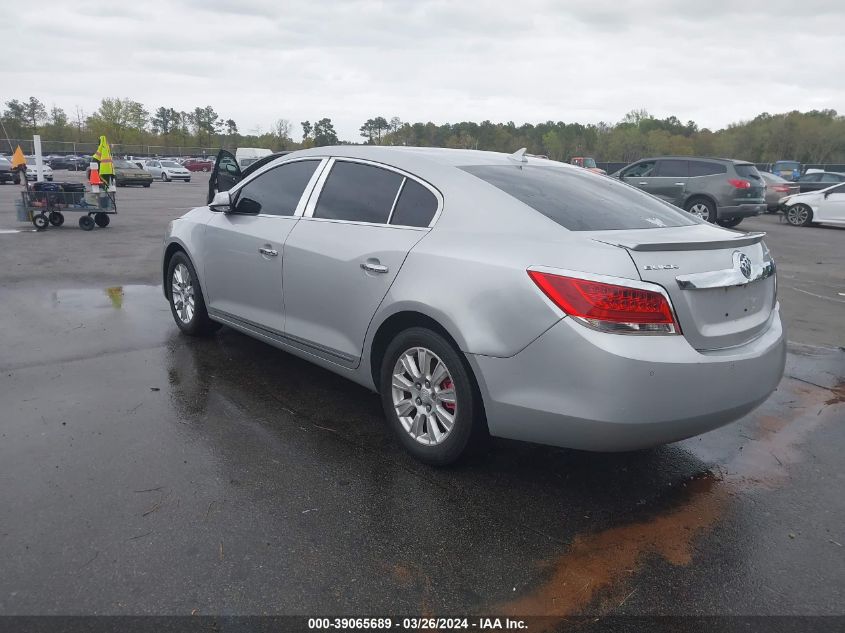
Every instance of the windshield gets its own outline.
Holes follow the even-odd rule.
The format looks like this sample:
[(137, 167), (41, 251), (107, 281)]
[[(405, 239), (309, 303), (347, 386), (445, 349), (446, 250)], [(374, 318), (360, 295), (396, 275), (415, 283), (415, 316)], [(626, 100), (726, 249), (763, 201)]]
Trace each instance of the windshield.
[(592, 158), (584, 158), (583, 161), (583, 166), (586, 168), (596, 168), (596, 161)]
[(250, 165), (258, 160), (257, 158), (249, 158), (245, 159), (241, 159), (240, 163), (242, 167), (244, 167)]
[(182, 166), (177, 163), (172, 161), (162, 161), (161, 164), (164, 167), (177, 168)]
[(136, 169), (137, 165), (124, 160), (114, 160), (114, 166), (118, 168), (127, 169)]
[(599, 230), (642, 229), (693, 225), (697, 222), (679, 209), (647, 194), (636, 188), (613, 179), (597, 178), (594, 174), (578, 169), (563, 169), (534, 166), (483, 165), (460, 168), (515, 198), (564, 227), (574, 231)]
[(800, 164), (796, 161), (778, 161), (775, 165), (776, 168), (781, 169), (792, 169), (792, 170), (800, 168)]

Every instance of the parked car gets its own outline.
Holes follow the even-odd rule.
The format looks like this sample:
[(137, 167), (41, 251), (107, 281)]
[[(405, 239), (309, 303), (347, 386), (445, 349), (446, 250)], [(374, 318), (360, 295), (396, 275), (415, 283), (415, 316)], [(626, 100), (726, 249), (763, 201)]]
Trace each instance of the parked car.
[(66, 170), (79, 171), (87, 169), (89, 167), (91, 159), (77, 156), (63, 156), (54, 158), (50, 161), (50, 165), (53, 170)]
[[(32, 155), (25, 158), (27, 164), (26, 179), (28, 181), (37, 181), (37, 174), (36, 159)], [(53, 172), (51, 167), (44, 162), (42, 165), (43, 172), (43, 176), (46, 181), (53, 181)]]
[(836, 172), (820, 172), (807, 173), (801, 176), (797, 181), (801, 193), (823, 190), (834, 184), (845, 182), (845, 174)]
[(775, 266), (760, 233), (740, 233), (709, 225), (634, 188), (571, 166), (523, 156), (465, 150), (341, 145), (298, 151), (270, 161), (215, 196), (210, 206), (196, 208), (168, 225), (162, 263), (164, 292), (179, 330), (188, 335), (209, 334), (224, 324), (319, 365), (380, 393), (385, 414), (402, 445), (420, 460), (438, 465), (453, 462), (484, 434), (588, 450), (633, 450), (694, 436), (732, 421), (754, 409), (776, 388), (785, 367), (785, 342), (776, 295)]
[(162, 181), (169, 182), (173, 180), (183, 180), (190, 183), (191, 176), (191, 172), (186, 169), (174, 161), (168, 160), (146, 160), (144, 169), (148, 172), (155, 178), (161, 179)]
[(780, 200), (785, 197), (799, 192), (799, 186), (796, 184), (769, 172), (761, 171), (760, 174), (766, 184), (765, 196), (768, 213), (777, 213), (780, 209)]
[(214, 165), (213, 161), (206, 159), (192, 159), (194, 158), (185, 160), (181, 165), (192, 172), (210, 172)]
[(803, 193), (789, 196), (781, 200), (781, 208), (788, 223), (794, 226), (807, 226), (812, 223), (835, 224), (840, 225), (845, 224), (845, 184), (838, 184), (823, 190)]
[(685, 210), (706, 221), (726, 227), (736, 227), (744, 218), (765, 212), (766, 208), (764, 181), (753, 164), (732, 159), (676, 157), (668, 156), (640, 160), (616, 172), (613, 176)]
[(237, 148), (235, 155), (238, 166), (242, 169), (262, 158), (272, 154), (272, 150), (264, 148)]
[(113, 163), (115, 174), (115, 182), (116, 186), (139, 185), (145, 187), (150, 187), (153, 180), (152, 175), (147, 171), (139, 167), (134, 162), (126, 160), (115, 160)]
[(15, 184), (20, 184), (20, 174), (12, 169), (12, 164), (6, 157), (0, 157), (0, 184), (4, 184), (7, 182), (11, 182)]
[(604, 175), (607, 172), (599, 167), (598, 169), (595, 159), (590, 157), (573, 157), (570, 162), (570, 164), (587, 169), (587, 170)]
[(781, 160), (774, 163), (772, 167), (772, 173), (790, 181), (797, 181), (801, 175), (801, 163), (797, 161), (787, 160)]

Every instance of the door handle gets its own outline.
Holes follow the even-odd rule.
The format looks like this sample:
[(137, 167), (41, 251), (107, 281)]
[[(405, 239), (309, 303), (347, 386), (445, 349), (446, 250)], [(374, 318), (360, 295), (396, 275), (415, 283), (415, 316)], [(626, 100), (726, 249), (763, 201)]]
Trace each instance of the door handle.
[(637, 184), (642, 185), (646, 185), (649, 183), (645, 182), (640, 182)]
[(258, 250), (262, 255), (270, 257), (274, 257), (278, 256), (278, 251), (270, 248), (260, 247)]
[(683, 182), (677, 182), (673, 184), (677, 186), (683, 186), (686, 184)]
[(371, 262), (369, 260), (360, 264), (361, 268), (366, 271), (376, 273), (386, 273), (389, 271), (388, 267), (377, 262), (379, 261)]

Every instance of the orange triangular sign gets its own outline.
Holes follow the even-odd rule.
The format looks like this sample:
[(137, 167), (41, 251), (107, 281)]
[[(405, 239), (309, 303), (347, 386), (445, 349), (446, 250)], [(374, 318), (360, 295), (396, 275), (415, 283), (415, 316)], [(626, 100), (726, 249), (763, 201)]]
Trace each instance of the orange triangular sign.
[(26, 165), (26, 160), (24, 155), (19, 144), (13, 154), (11, 161), (12, 167), (14, 169), (24, 165)]

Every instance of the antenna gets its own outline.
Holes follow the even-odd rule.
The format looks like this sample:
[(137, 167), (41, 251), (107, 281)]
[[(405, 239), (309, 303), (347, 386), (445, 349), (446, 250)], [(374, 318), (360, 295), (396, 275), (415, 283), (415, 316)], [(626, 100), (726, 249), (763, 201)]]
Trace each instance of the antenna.
[(527, 147), (523, 147), (512, 154), (508, 155), (507, 158), (512, 161), (519, 163), (526, 163), (527, 159), (525, 156), (525, 152), (527, 151)]

